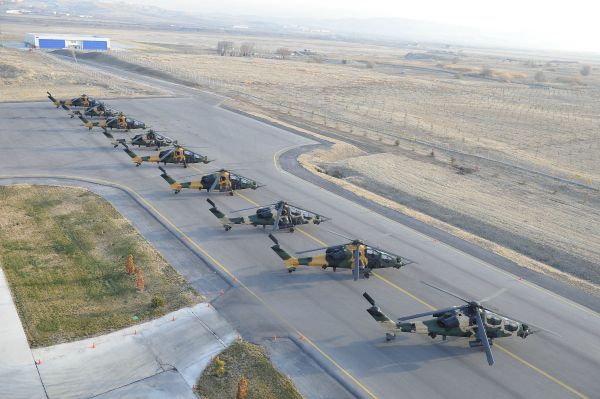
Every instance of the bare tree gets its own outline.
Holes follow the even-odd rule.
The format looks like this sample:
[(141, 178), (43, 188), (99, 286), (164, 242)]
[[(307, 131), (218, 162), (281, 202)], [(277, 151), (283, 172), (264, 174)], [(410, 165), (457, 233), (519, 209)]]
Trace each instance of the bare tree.
[(491, 78), (493, 75), (493, 70), (488, 66), (484, 66), (481, 71), (480, 74), (480, 75), (484, 77)]
[(278, 48), (275, 53), (283, 59), (285, 59), (290, 56), (291, 53), (289, 49), (282, 47), (280, 48)]
[(538, 82), (546, 82), (547, 80), (545, 75), (544, 72), (540, 71), (538, 71), (534, 76), (535, 81)]
[(582, 76), (586, 76), (590, 75), (591, 71), (591, 66), (589, 65), (585, 65), (580, 69), (580, 73)]
[(217, 44), (217, 53), (222, 56), (229, 55), (230, 55), (233, 49), (234, 45), (235, 44), (231, 41), (219, 41)]
[(245, 42), (241, 44), (240, 49), (240, 56), (245, 57), (249, 57), (253, 55), (254, 43), (252, 42)]

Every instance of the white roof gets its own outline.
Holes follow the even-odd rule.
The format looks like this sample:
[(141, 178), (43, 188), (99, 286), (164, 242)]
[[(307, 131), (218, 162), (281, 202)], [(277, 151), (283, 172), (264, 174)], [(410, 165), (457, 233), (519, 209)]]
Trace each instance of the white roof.
[(105, 41), (109, 41), (109, 39), (105, 37), (101, 37), (93, 35), (75, 35), (71, 34), (51, 33), (26, 33), (28, 35), (43, 39), (53, 39), (76, 40), (84, 40)]

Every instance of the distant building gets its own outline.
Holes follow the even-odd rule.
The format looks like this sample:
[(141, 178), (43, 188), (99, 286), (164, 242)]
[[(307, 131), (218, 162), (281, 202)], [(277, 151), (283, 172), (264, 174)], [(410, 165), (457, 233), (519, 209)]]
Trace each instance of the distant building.
[(51, 49), (74, 49), (79, 50), (102, 51), (110, 49), (110, 39), (94, 36), (72, 35), (53, 33), (55, 34), (27, 33), (24, 40), (25, 46), (30, 48)]

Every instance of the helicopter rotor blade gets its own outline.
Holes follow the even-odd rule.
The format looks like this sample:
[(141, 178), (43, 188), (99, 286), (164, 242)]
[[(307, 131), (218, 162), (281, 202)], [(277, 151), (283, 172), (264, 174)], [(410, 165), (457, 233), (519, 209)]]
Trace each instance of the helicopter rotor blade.
[(436, 286), (428, 283), (424, 281), (420, 281), (424, 284), (430, 287), (445, 293), (454, 297), (468, 304), (472, 302), (470, 301), (469, 301), (451, 292)]
[(480, 311), (479, 307), (474, 309), (477, 326), (477, 335), (483, 346), (486, 353), (487, 360), (489, 365), (491, 366), (494, 364), (494, 360), (493, 355), (491, 351), (490, 343), (486, 333), (485, 327), (482, 320)]
[(415, 314), (398, 318), (398, 321), (404, 321), (414, 319), (439, 313), (444, 313), (455, 310), (461, 308), (461, 306), (453, 306), (446, 308), (433, 310), (431, 311)]
[(320, 248), (315, 248), (307, 250), (296, 252), (296, 254), (301, 254), (311, 252), (327, 249), (330, 247), (318, 247)]
[(323, 229), (326, 231), (330, 233), (338, 236), (352, 242), (356, 241), (360, 241), (355, 238), (351, 238), (342, 234), (328, 229)]
[(167, 157), (175, 150), (173, 149), (169, 150), (158, 160), (161, 162)]
[(534, 330), (528, 329), (528, 334), (540, 333), (541, 332), (548, 333), (562, 339), (562, 335), (551, 330), (546, 329), (529, 323), (520, 323), (530, 327), (534, 327)]
[(478, 301), (480, 303), (488, 302), (489, 301), (499, 296), (508, 290), (506, 289), (508, 288), (502, 288), (493, 294), (486, 297)]
[(364, 291), (363, 296), (371, 305), (372, 306), (376, 306), (374, 299), (366, 292), (365, 293)]
[(354, 260), (353, 277), (354, 281), (358, 281), (360, 274), (360, 262), (361, 264), (360, 255), (360, 244), (356, 244), (355, 246), (354, 255)]
[[(260, 206), (256, 206), (245, 208), (240, 209), (231, 211), (231, 212), (235, 213), (237, 212), (241, 212), (249, 210), (256, 209), (262, 207), (262, 206), (258, 205)], [(265, 207), (268, 206), (270, 205), (265, 205)]]
[(283, 209), (284, 209), (284, 205), (277, 207), (277, 204), (274, 204), (277, 211), (275, 217), (272, 231), (274, 232), (278, 230), (279, 228), (279, 223)]
[(215, 203), (209, 198), (207, 198), (207, 202), (214, 208), (217, 208)]

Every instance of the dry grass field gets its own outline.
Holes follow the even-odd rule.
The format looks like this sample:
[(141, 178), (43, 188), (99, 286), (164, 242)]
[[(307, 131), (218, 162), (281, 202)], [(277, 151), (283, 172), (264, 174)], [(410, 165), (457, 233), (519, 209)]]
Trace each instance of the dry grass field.
[[(25, 185), (0, 187), (0, 262), (4, 270), (16, 305), (31, 346), (45, 346), (104, 333), (154, 318), (174, 310), (200, 302), (202, 298), (110, 204), (98, 196), (84, 189)], [(145, 287), (142, 293), (136, 287), (136, 277), (125, 272), (128, 254), (133, 254), (136, 266), (143, 268)], [(163, 306), (152, 306), (153, 298), (163, 298)]]
[(94, 97), (125, 97), (163, 94), (161, 91), (105, 74), (97, 74), (91, 75), (83, 69), (66, 64), (41, 53), (7, 48), (0, 48), (0, 101), (4, 102), (17, 101), (33, 101), (46, 99), (46, 91), (50, 91), (56, 98), (72, 98), (84, 93)]
[[(103, 33), (127, 44), (127, 50), (113, 51), (105, 60), (142, 66), (230, 97), (229, 106), (269, 117), (360, 146), (344, 155), (336, 153), (310, 155), (321, 169), (368, 190), (586, 280), (600, 284), (600, 202), (599, 198), (600, 180), (600, 65), (594, 56), (444, 46), (356, 43), (283, 37), (269, 37), (199, 32), (160, 32), (112, 29)], [(242, 43), (254, 43), (255, 57), (220, 56), (215, 53), (218, 40), (232, 41), (238, 49)], [(296, 54), (280, 60), (275, 53), (281, 47), (294, 51), (310, 50), (308, 55)], [(14, 35), (26, 28), (13, 26), (4, 30)], [(589, 188), (551, 178), (561, 177)]]

